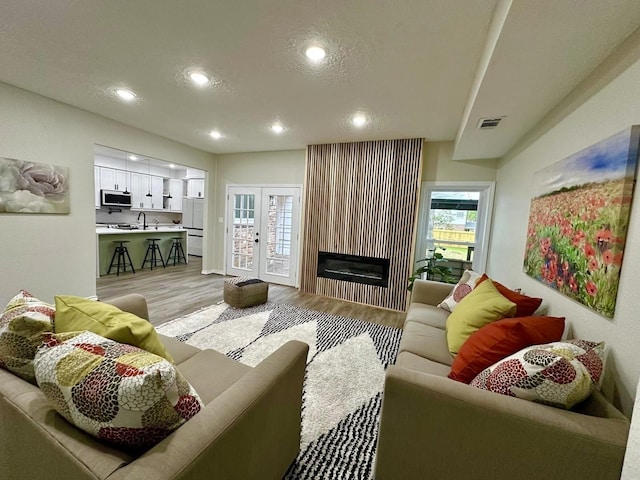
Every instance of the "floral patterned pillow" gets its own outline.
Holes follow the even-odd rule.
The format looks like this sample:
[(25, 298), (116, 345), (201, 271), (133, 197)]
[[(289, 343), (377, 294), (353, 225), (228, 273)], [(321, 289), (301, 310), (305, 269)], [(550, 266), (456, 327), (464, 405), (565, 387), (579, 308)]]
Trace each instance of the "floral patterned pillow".
[(141, 449), (148, 448), (159, 442), (201, 410), (203, 404), (196, 392), (175, 367), (165, 359), (134, 346), (118, 343), (89, 331), (47, 334), (44, 342), (37, 352), (34, 363), (37, 383), (58, 412), (77, 427), (102, 440), (122, 448)]
[(562, 408), (568, 409), (586, 399), (595, 389), (603, 373), (604, 349), (604, 342), (599, 343), (576, 339), (528, 347), (485, 369), (473, 379), (470, 385), (481, 389)]
[(8, 370), (31, 383), (35, 383), (35, 378), (33, 362), (38, 347), (42, 344), (43, 334), (53, 330), (52, 324), (55, 313), (54, 306), (41, 301), (22, 289), (18, 294), (11, 299), (0, 316), (0, 367)]
[(481, 277), (482, 275), (472, 270), (465, 270), (462, 276), (458, 282), (454, 287), (448, 297), (446, 298), (439, 304), (437, 306), (452, 313), (457, 304), (468, 294), (475, 288), (477, 282)]

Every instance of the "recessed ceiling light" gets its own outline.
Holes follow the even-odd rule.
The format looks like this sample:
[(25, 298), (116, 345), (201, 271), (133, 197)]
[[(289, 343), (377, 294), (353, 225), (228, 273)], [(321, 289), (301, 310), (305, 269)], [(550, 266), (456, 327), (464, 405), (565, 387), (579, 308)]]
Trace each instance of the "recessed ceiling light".
[(305, 52), (306, 56), (311, 60), (317, 62), (321, 60), (325, 57), (326, 53), (326, 52), (322, 47), (318, 46), (313, 46), (308, 48)]
[(135, 100), (138, 96), (133, 92), (129, 90), (125, 89), (118, 89), (114, 92), (123, 100), (129, 102)]
[(192, 82), (200, 86), (202, 86), (207, 85), (210, 81), (209, 77), (205, 74), (205, 73), (197, 71), (193, 71), (188, 74), (188, 75)]
[(210, 136), (214, 139), (219, 139), (223, 136), (222, 135), (219, 131), (215, 130), (214, 130), (210, 132)]
[(175, 164), (171, 163), (170, 165), (169, 163), (169, 168), (173, 169), (175, 168)]
[(367, 122), (367, 120), (365, 116), (361, 114), (357, 114), (352, 117), (352, 121), (353, 125), (357, 127), (361, 127), (365, 125)]
[(129, 154), (128, 159), (134, 161), (138, 160), (138, 157), (135, 155), (130, 155)]
[(278, 123), (276, 123), (272, 125), (271, 128), (274, 133), (279, 134), (283, 132), (284, 131), (284, 127), (280, 124)]

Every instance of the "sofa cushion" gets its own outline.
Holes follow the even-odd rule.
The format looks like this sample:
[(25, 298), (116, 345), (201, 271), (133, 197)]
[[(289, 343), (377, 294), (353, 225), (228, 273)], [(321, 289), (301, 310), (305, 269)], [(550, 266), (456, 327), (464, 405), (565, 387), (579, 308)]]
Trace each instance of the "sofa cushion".
[(448, 296), (439, 304), (437, 306), (449, 312), (453, 312), (458, 303), (475, 288), (477, 282), (481, 276), (480, 274), (472, 270), (465, 270), (459, 281), (453, 288)]
[(11, 299), (0, 316), (0, 367), (4, 368), (24, 379), (35, 384), (35, 378), (33, 362), (37, 349), (41, 345), (44, 333), (52, 332), (53, 328), (52, 324), (55, 313), (54, 306), (39, 300), (26, 291), (22, 290)]
[(178, 366), (201, 351), (202, 350), (184, 342), (179, 341), (174, 338), (159, 334), (158, 335), (159, 339), (165, 347), (170, 356), (174, 359), (174, 363)]
[(411, 321), (439, 328), (444, 330), (449, 312), (440, 308), (431, 305), (419, 303), (411, 303), (406, 317), (405, 324)]
[(148, 448), (160, 441), (202, 409), (203, 405), (197, 393), (174, 366), (163, 358), (136, 347), (116, 342), (87, 331), (47, 335), (34, 360), (36, 379), (42, 391), (61, 415), (82, 430), (106, 442), (125, 448), (137, 449)]
[[(494, 285), (503, 296), (517, 305), (515, 317), (527, 317), (532, 316), (542, 303), (542, 298), (530, 297), (508, 288), (496, 281), (492, 279)], [(477, 282), (476, 286), (490, 277), (485, 274), (483, 274)]]
[[(71, 472), (63, 466), (57, 464), (58, 459), (72, 452), (74, 457), (81, 460), (81, 469), (86, 469), (95, 475), (94, 479), (105, 479), (116, 470), (125, 466), (134, 461), (136, 455), (105, 443), (85, 433), (59, 416), (48, 399), (37, 385), (29, 383), (8, 371), (0, 371), (0, 402), (2, 406), (2, 442), (4, 446), (1, 455), (0, 472), (5, 472), (8, 466), (11, 473), (0, 477), (9, 480), (25, 479), (29, 480), (44, 479), (75, 479), (81, 477), (63, 474)], [(32, 464), (28, 466), (18, 466), (16, 452), (25, 449), (31, 454)], [(7, 450), (6, 445), (10, 442), (14, 444)], [(24, 458), (30, 458), (25, 453)], [(11, 469), (12, 462), (15, 466)]]
[(564, 317), (517, 317), (498, 320), (488, 324), (476, 331), (467, 339), (454, 359), (448, 377), (464, 383), (468, 383), (481, 371), (508, 356), (528, 346), (552, 342), (561, 340), (564, 328)]
[(447, 343), (451, 354), (456, 355), (469, 336), (487, 324), (505, 317), (512, 317), (516, 309), (516, 304), (510, 301), (500, 294), (491, 280), (487, 279), (479, 285), (460, 302), (446, 320)]
[(399, 348), (399, 352), (407, 351), (436, 362), (446, 365), (451, 365), (453, 358), (447, 347), (446, 334), (445, 330), (415, 322), (409, 322), (404, 326), (402, 337)]
[(586, 399), (594, 390), (602, 374), (604, 354), (604, 342), (597, 343), (577, 339), (528, 347), (504, 359), (483, 371), (471, 381), (471, 385), (478, 388), (562, 408), (568, 409)]
[(173, 362), (173, 358), (169, 354), (159, 338), (151, 323), (129, 312), (125, 312), (110, 304), (75, 296), (55, 296), (56, 312), (54, 323), (54, 333), (61, 333), (87, 330), (120, 343), (136, 346)]
[(406, 351), (399, 354), (395, 363), (397, 366), (411, 370), (444, 377), (448, 374), (449, 370), (448, 366), (422, 357), (413, 353)]
[(247, 373), (253, 369), (214, 350), (203, 350), (198, 353), (179, 365), (180, 371), (183, 375), (196, 390), (205, 405), (209, 403)]

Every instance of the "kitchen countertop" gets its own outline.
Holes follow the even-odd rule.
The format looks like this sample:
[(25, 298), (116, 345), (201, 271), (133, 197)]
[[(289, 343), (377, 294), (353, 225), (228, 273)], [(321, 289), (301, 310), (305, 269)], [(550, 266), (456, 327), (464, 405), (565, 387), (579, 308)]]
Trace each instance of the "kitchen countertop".
[(143, 233), (147, 234), (154, 233), (167, 233), (184, 232), (188, 231), (185, 228), (176, 226), (177, 227), (169, 226), (159, 226), (157, 229), (153, 226), (148, 226), (146, 230), (141, 228), (137, 229), (124, 229), (104, 227), (96, 227), (96, 234), (100, 235), (109, 234), (130, 234)]

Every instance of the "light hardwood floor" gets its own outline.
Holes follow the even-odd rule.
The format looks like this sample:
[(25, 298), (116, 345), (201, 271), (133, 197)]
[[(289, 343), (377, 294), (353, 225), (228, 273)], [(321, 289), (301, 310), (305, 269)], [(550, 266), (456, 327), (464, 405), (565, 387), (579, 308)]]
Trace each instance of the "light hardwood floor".
[[(101, 300), (107, 300), (130, 293), (139, 293), (147, 299), (152, 324), (157, 325), (222, 301), (224, 276), (212, 274), (208, 275), (201, 275), (202, 265), (201, 258), (190, 256), (188, 264), (140, 270), (135, 273), (122, 273), (118, 276), (113, 274), (96, 279), (97, 296)], [(354, 318), (394, 327), (401, 328), (405, 318), (405, 312), (397, 312), (300, 292), (296, 288), (279, 285), (269, 284), (269, 301), (277, 303), (285, 303), (331, 314)]]

